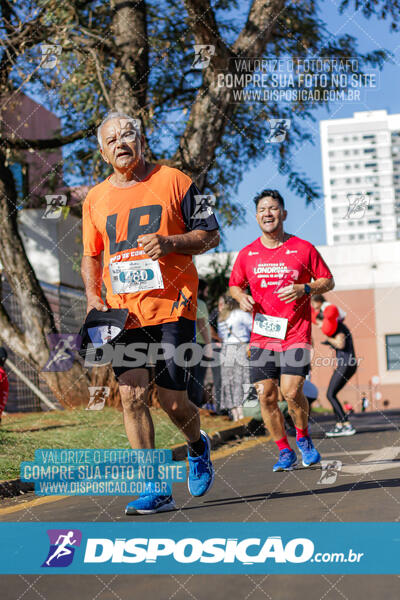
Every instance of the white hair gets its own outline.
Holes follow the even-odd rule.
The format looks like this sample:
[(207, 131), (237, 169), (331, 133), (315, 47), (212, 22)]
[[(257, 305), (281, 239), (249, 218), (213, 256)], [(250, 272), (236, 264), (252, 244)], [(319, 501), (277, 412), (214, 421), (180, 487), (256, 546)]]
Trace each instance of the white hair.
[(116, 118), (128, 120), (133, 125), (134, 129), (140, 133), (140, 121), (122, 112), (115, 111), (107, 114), (100, 124), (97, 130), (97, 137), (100, 148), (103, 149), (103, 145), (102, 141), (101, 132), (102, 127), (110, 120)]

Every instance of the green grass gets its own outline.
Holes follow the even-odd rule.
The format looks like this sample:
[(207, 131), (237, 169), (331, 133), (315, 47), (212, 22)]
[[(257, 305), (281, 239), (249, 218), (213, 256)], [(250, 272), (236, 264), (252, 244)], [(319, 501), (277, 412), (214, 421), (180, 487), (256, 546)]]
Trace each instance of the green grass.
[[(100, 411), (88, 411), (79, 409), (71, 411), (55, 411), (43, 413), (29, 413), (14, 415), (10, 414), (4, 416), (0, 428), (0, 481), (18, 478), (21, 461), (33, 460), (35, 449), (66, 448), (115, 448), (124, 449), (130, 447), (127, 440), (123, 424), (122, 413), (112, 408), (105, 408)], [(167, 448), (184, 442), (184, 438), (177, 428), (173, 425), (163, 411), (159, 409), (151, 409), (156, 433), (156, 448)], [(201, 427), (210, 434), (229, 426), (227, 419), (222, 417), (211, 417), (207, 415), (201, 415)]]

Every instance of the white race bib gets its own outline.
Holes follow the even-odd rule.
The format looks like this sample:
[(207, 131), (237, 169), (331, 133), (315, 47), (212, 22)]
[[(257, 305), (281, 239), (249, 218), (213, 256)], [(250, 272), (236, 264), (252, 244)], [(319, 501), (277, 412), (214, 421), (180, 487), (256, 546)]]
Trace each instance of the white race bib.
[(277, 317), (256, 313), (254, 320), (253, 327), (253, 332), (259, 335), (280, 339), (282, 340), (285, 339), (288, 321), (288, 319), (284, 318)]
[(164, 288), (163, 279), (158, 261), (154, 261), (150, 259), (140, 259), (142, 260), (117, 262), (109, 265), (110, 275), (112, 286), (113, 294), (135, 293), (140, 291)]

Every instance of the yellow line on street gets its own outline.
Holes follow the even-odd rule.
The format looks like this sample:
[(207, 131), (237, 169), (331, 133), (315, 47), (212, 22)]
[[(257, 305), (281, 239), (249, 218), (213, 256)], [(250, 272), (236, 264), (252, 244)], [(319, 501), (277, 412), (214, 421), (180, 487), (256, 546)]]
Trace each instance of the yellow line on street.
[(19, 503), (15, 505), (3, 508), (0, 508), (0, 516), (3, 515), (12, 513), (30, 508), (44, 504), (54, 502), (65, 499), (71, 496), (45, 496), (43, 497), (36, 498), (33, 500)]
[[(223, 447), (218, 450), (212, 452), (212, 457), (213, 461), (218, 460), (237, 453), (238, 452), (250, 449), (258, 445), (263, 444), (270, 440), (270, 437), (259, 437), (246, 440), (232, 446)], [(36, 507), (41, 505), (58, 501), (72, 497), (70, 496), (44, 496), (29, 501), (21, 502), (12, 506), (0, 508), (0, 516)]]

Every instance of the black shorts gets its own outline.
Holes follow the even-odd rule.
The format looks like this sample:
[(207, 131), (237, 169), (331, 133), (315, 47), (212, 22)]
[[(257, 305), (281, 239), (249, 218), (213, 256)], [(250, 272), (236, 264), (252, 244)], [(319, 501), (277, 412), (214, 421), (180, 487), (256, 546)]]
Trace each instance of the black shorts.
[(187, 389), (190, 359), (194, 352), (190, 349), (195, 341), (196, 335), (195, 321), (181, 317), (178, 321), (140, 328), (126, 329), (116, 344), (112, 366), (117, 380), (123, 373), (136, 368), (155, 368), (155, 383), (163, 388), (182, 391)]
[(304, 377), (310, 372), (311, 353), (309, 348), (291, 348), (285, 351), (274, 351), (253, 346), (250, 350), (250, 380), (252, 384), (267, 379), (274, 379), (278, 380), (282, 374), (295, 375)]

